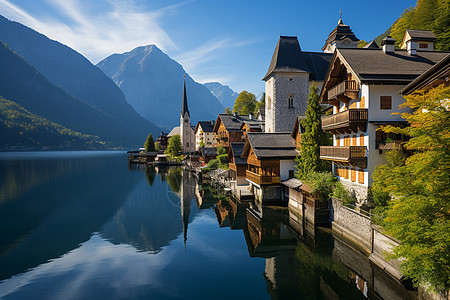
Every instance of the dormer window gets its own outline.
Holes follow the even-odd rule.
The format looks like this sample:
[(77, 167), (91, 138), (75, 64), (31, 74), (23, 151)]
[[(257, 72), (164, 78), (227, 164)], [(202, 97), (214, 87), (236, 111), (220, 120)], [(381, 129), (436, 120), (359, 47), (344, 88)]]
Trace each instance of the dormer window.
[(428, 44), (426, 43), (419, 43), (419, 48), (425, 49), (428, 48)]
[(288, 96), (288, 107), (293, 107), (294, 96), (292, 94)]

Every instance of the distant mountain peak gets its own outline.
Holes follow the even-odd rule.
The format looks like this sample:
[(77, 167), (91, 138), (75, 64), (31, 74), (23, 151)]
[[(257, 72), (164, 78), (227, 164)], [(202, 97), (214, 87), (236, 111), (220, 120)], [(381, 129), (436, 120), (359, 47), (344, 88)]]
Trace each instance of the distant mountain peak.
[(213, 95), (219, 100), (224, 107), (228, 107), (232, 109), (234, 105), (235, 101), (239, 94), (231, 89), (228, 85), (224, 85), (218, 82), (208, 82), (203, 84), (204, 86), (208, 88)]

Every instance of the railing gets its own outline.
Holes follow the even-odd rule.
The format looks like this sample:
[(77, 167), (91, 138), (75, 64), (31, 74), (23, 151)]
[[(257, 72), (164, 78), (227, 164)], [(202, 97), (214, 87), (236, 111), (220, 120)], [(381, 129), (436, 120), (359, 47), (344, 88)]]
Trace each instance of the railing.
[(405, 141), (398, 140), (394, 140), (390, 142), (386, 142), (385, 140), (378, 141), (380, 140), (376, 140), (375, 143), (375, 149), (386, 150), (402, 150), (403, 148), (402, 143)]
[(366, 146), (320, 146), (320, 158), (323, 159), (335, 160), (344, 161), (349, 161), (352, 159), (366, 158)]
[(248, 170), (246, 170), (246, 179), (253, 182), (254, 183), (259, 185), (270, 184), (280, 184), (280, 176), (279, 176), (259, 175)]
[(327, 116), (322, 116), (322, 129), (327, 130), (325, 129), (329, 129), (348, 126), (352, 124), (363, 124), (367, 123), (368, 117), (368, 109), (352, 109), (354, 108), (335, 114)]
[(356, 81), (352, 80), (347, 80), (338, 84), (332, 88), (328, 90), (328, 100), (333, 99), (334, 99), (338, 96), (343, 94), (346, 92), (358, 92), (359, 90), (359, 86)]

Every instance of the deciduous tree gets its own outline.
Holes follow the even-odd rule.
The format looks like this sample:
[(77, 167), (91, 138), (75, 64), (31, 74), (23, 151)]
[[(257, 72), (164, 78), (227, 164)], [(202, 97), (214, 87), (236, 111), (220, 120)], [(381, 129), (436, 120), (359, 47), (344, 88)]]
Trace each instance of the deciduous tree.
[(171, 157), (175, 157), (181, 155), (183, 150), (182, 147), (180, 135), (173, 135), (169, 140), (168, 146), (167, 147), (165, 151), (165, 153), (171, 156)]
[(236, 99), (235, 102), (233, 109), (233, 112), (235, 112), (239, 114), (247, 114), (252, 113), (254, 112), (257, 101), (255, 95), (246, 91), (242, 91)]

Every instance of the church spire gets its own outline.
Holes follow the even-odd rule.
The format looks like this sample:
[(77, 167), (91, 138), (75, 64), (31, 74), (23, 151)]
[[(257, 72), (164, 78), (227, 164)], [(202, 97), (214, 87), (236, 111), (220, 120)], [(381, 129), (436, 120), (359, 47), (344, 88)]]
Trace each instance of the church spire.
[(339, 25), (343, 24), (342, 17), (342, 13), (340, 10), (339, 14), (339, 18), (338, 25)]
[(186, 88), (185, 77), (186, 77), (184, 74), (184, 85), (183, 96), (183, 100), (181, 114), (181, 115), (183, 119), (186, 113), (187, 113), (189, 117), (190, 117), (187, 100)]

